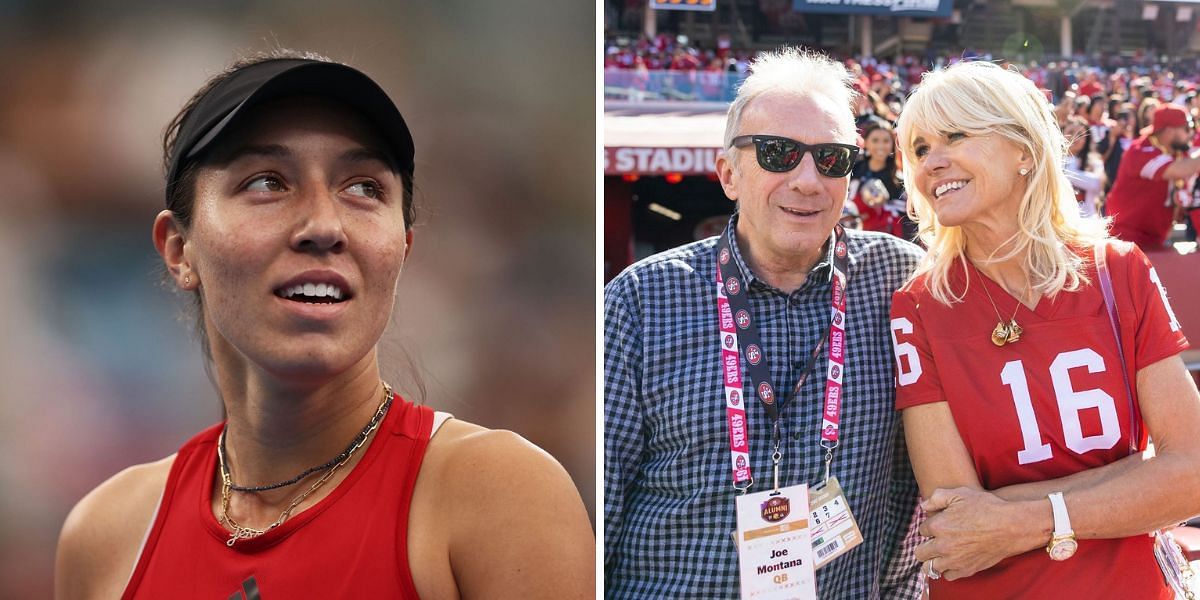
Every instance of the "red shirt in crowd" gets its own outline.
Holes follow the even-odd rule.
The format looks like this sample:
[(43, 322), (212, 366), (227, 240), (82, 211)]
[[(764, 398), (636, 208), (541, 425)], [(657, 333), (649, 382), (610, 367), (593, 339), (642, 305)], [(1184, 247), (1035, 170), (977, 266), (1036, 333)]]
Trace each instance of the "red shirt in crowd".
[(1146, 251), (1161, 249), (1170, 234), (1174, 216), (1174, 209), (1169, 194), (1169, 182), (1163, 176), (1163, 172), (1175, 159), (1154, 145), (1150, 136), (1144, 136), (1134, 140), (1123, 155), (1116, 179), (1107, 199), (1107, 214), (1112, 217), (1111, 234), (1117, 238), (1137, 244)]
[(1078, 96), (1091, 97), (1101, 94), (1103, 90), (1102, 86), (1095, 80), (1090, 79), (1079, 84), (1078, 92)]

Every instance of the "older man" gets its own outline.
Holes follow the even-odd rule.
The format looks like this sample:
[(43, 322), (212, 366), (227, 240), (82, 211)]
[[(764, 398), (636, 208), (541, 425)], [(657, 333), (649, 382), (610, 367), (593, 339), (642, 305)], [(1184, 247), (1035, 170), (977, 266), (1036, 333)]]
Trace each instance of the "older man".
[[(739, 593), (736, 499), (739, 495), (801, 484), (816, 486), (838, 479), (863, 540), (843, 555), (831, 545), (816, 550), (836, 557), (816, 571), (816, 588), (822, 598), (914, 598), (918, 593), (918, 572), (911, 552), (916, 490), (893, 405), (894, 393), (888, 314), (892, 292), (902, 284), (921, 255), (917, 247), (885, 234), (835, 229), (847, 196), (849, 171), (857, 154), (850, 79), (844, 67), (824, 57), (789, 48), (759, 56), (729, 110), (723, 152), (716, 162), (717, 175), (727, 196), (738, 206), (724, 234), (653, 256), (629, 267), (605, 287), (605, 592), (608, 598), (728, 598)], [(745, 414), (745, 438), (737, 414)]]

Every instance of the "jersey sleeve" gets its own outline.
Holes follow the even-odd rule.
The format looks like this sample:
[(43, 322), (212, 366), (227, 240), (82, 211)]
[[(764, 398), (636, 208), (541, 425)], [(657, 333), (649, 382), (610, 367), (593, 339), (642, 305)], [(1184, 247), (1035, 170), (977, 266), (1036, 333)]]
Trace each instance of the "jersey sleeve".
[(895, 369), (897, 387), (896, 392), (896, 409), (901, 410), (918, 405), (945, 401), (945, 396), (929, 347), (927, 333), (922, 326), (917, 300), (910, 289), (906, 288), (894, 293), (892, 304), (890, 328), (896, 362)]
[(1163, 171), (1174, 162), (1174, 158), (1168, 154), (1162, 153), (1156, 153), (1147, 159), (1138, 171), (1141, 178), (1149, 180), (1162, 180)]
[(1130, 245), (1121, 259), (1127, 263), (1127, 285), (1132, 296), (1136, 316), (1134, 348), (1134, 363), (1137, 370), (1187, 349), (1189, 344), (1170, 305), (1166, 291), (1154, 267), (1136, 245)]

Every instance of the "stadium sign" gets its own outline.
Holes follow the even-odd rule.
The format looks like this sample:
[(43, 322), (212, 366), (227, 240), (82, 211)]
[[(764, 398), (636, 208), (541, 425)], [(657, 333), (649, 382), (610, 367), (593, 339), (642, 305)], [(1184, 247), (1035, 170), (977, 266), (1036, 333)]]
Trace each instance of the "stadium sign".
[(678, 173), (684, 175), (694, 175), (714, 173), (714, 163), (720, 148), (708, 147), (605, 147), (604, 166), (605, 175), (635, 174), (640, 175), (661, 175), (671, 173)]
[(651, 8), (659, 10), (679, 10), (702, 11), (715, 11), (716, 0), (649, 0)]
[(853, 14), (919, 17), (950, 17), (952, 13), (953, 1), (949, 0), (793, 0), (793, 7), (796, 12), (806, 13)]

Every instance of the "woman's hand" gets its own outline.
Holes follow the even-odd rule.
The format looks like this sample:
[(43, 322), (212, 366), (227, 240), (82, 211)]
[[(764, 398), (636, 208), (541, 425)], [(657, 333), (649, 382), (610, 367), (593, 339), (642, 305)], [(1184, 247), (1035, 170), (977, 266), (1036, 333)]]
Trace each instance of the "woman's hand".
[[(938, 489), (921, 505), (929, 516), (919, 527), (919, 533), (931, 539), (915, 548), (915, 557), (921, 561), (934, 560), (933, 566), (945, 579), (952, 580), (967, 577), (992, 566), (1004, 559), (1038, 547), (1049, 540), (1053, 522), (1049, 501), (1033, 502), (1008, 502), (989, 492), (963, 487), (951, 489)], [(1031, 528), (1027, 526), (1017, 531), (1008, 524), (1040, 522), (1045, 532), (1044, 536), (1029, 535)]]

